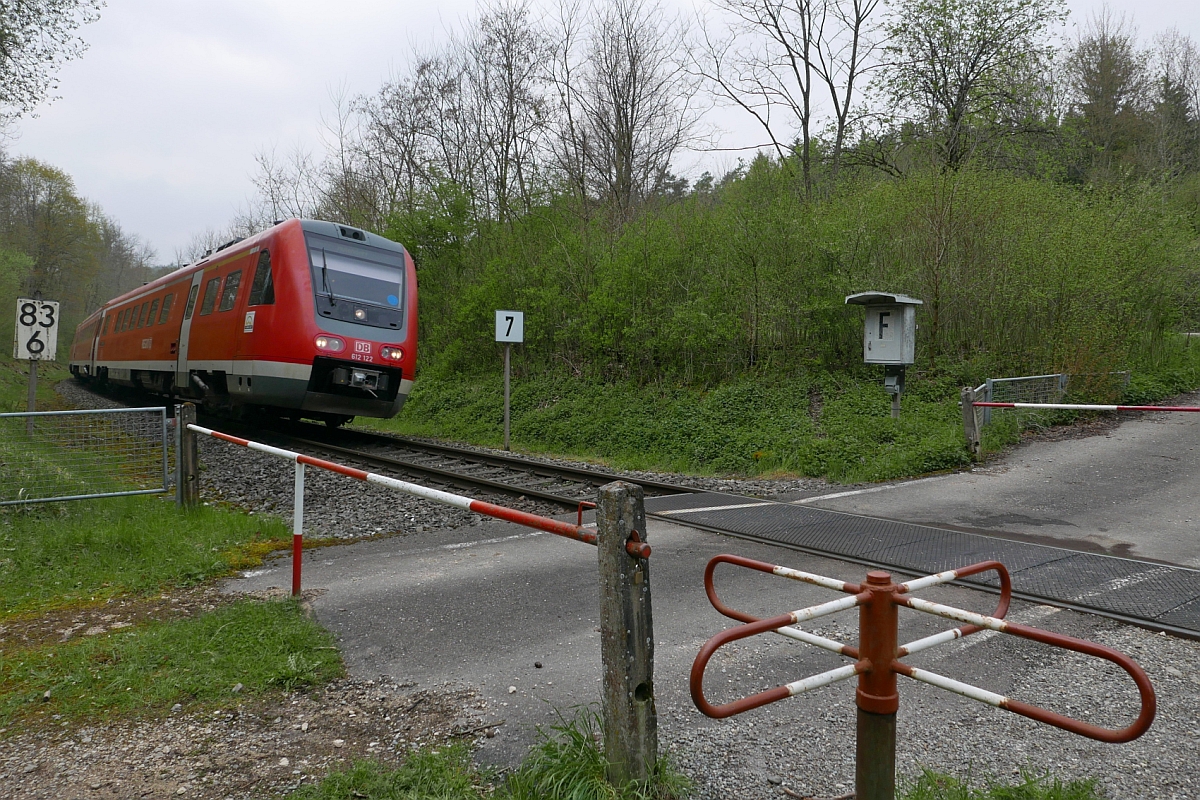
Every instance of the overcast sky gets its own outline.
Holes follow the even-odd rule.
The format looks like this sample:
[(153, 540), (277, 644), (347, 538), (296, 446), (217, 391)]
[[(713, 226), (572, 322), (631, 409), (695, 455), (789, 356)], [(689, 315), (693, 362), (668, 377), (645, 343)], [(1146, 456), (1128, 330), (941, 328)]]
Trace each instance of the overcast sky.
[[(331, 93), (342, 87), (351, 94), (373, 93), (389, 75), (403, 70), (414, 47), (430, 47), (474, 12), (475, 0), (109, 0), (100, 20), (82, 31), (90, 47), (83, 58), (62, 68), (57, 100), (40, 108), (38, 117), (21, 121), (6, 148), (11, 155), (36, 157), (72, 174), (80, 193), (157, 250), (160, 263), (168, 263), (193, 235), (208, 228), (221, 229), (253, 194), (254, 154), (274, 146), (284, 152), (299, 143), (316, 149), (322, 114), (329, 116)], [(1109, 0), (1111, 10), (1131, 16), (1145, 39), (1171, 25), (1200, 42), (1200, 0)], [(726, 148), (756, 144), (760, 137), (738, 118), (725, 118)], [(716, 172), (733, 157), (693, 156), (678, 165), (685, 174), (706, 166)], [(1076, 23), (1102, 5), (1095, 0), (1069, 0)], [(669, 7), (684, 9), (704, 0), (669, 0)]]

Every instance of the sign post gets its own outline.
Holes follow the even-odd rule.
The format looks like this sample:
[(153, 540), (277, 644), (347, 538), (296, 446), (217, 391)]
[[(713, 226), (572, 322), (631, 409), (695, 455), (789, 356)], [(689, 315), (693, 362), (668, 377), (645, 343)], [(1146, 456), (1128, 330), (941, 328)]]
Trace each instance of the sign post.
[(510, 451), (510, 359), (511, 343), (523, 343), (523, 312), (518, 311), (496, 310), (495, 315), (495, 341), (505, 343), (504, 358), (504, 451)]
[[(57, 335), (59, 316), (59, 302), (41, 300), (39, 291), (34, 298), (17, 298), (13, 358), (29, 360), (29, 381), (27, 407), (28, 412), (36, 412), (36, 397), (38, 362), (42, 360), (54, 361), (56, 357)], [(34, 417), (29, 417), (26, 422), (27, 434), (32, 434)]]

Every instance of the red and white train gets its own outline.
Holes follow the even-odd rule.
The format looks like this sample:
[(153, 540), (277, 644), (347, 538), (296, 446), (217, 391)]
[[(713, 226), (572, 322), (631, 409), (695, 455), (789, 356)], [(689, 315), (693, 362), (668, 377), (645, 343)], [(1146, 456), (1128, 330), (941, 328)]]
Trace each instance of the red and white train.
[(70, 371), (80, 379), (102, 381), (199, 401), (209, 408), (237, 411), (256, 406), (281, 415), (323, 420), (334, 426), (356, 416), (391, 417), (400, 410), (409, 392), (416, 364), (417, 288), (413, 259), (400, 244), (358, 229), (329, 222), (293, 219), (221, 248), (198, 261), (106, 303), (77, 327), (70, 355)]

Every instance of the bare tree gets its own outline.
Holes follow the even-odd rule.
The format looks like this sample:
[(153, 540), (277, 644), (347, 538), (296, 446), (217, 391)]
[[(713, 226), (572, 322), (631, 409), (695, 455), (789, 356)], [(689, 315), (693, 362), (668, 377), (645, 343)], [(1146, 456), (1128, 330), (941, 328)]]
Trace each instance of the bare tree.
[(704, 25), (705, 46), (697, 66), (721, 99), (749, 113), (764, 130), (781, 160), (786, 163), (787, 142), (794, 141), (796, 127), (799, 134), (799, 157), (806, 194), (811, 192), (812, 139), (814, 75), (818, 45), (825, 20), (824, 10), (809, 0), (717, 0), (727, 16), (726, 33), (718, 38), (712, 32), (712, 25)]
[(491, 213), (501, 220), (513, 212), (514, 197), (523, 212), (530, 207), (537, 178), (538, 160), (545, 128), (546, 108), (543, 62), (550, 50), (545, 35), (533, 22), (528, 0), (516, 0), (488, 6), (469, 33), (465, 45), (471, 66), (466, 75), (469, 92), (469, 106), (476, 120), (476, 133), (481, 151), (479, 189), (487, 198)]
[(830, 160), (830, 181), (836, 182), (848, 133), (853, 122), (851, 115), (856, 96), (856, 83), (873, 64), (878, 43), (870, 35), (869, 25), (882, 0), (827, 0), (824, 7), (828, 16), (835, 23), (822, 25), (822, 35), (817, 42), (818, 75), (828, 91), (834, 112), (834, 139)]
[[(574, 30), (567, 34), (558, 54), (560, 111), (566, 118), (561, 130), (572, 139), (563, 151), (580, 160), (586, 189), (622, 213), (658, 191), (668, 174), (671, 158), (689, 141), (695, 126), (694, 90), (680, 60), (679, 43), (682, 37), (678, 25), (665, 21), (661, 7), (650, 0), (611, 0), (593, 9), (586, 28), (586, 39), (576, 39)], [(580, 53), (567, 49), (578, 40)]]

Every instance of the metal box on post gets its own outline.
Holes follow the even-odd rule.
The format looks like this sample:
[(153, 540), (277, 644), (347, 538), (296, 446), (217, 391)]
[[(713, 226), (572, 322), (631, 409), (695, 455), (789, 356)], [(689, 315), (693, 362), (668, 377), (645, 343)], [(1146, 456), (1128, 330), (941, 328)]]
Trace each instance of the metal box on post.
[(893, 397), (892, 416), (899, 417), (899, 396), (903, 392), (905, 366), (915, 362), (915, 308), (924, 302), (904, 295), (874, 291), (867, 291), (847, 296), (844, 301), (848, 304), (863, 305), (866, 309), (863, 343), (864, 361), (869, 364), (885, 364), (885, 390)]
[(864, 359), (866, 363), (900, 365), (912, 364), (915, 360), (915, 307), (924, 304), (921, 300), (898, 294), (870, 291), (847, 296), (845, 303), (866, 306), (864, 334)]

